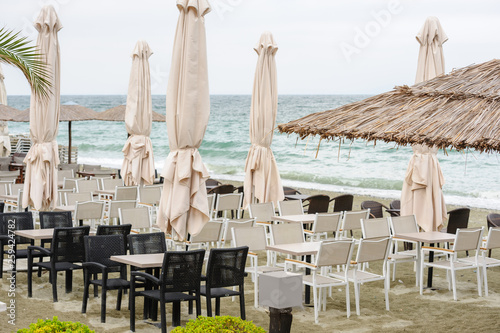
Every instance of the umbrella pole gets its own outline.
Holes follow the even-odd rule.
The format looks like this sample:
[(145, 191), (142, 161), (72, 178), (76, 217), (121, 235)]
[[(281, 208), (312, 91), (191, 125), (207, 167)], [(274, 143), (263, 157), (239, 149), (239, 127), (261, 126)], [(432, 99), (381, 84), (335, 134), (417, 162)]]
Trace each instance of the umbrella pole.
[(71, 121), (69, 121), (68, 124), (68, 135), (69, 139), (68, 154), (68, 164), (71, 164), (71, 147), (72, 143), (71, 130)]

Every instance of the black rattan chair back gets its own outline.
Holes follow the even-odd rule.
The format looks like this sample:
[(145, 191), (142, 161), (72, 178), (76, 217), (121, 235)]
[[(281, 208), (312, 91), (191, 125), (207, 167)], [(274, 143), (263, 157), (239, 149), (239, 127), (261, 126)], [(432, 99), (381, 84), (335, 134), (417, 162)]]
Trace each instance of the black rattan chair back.
[(98, 225), (96, 233), (96, 235), (122, 235), (125, 249), (127, 249), (128, 243), (127, 244), (128, 235), (130, 234), (132, 225), (130, 224), (124, 224), (122, 225)]
[(400, 209), (401, 203), (400, 205), (400, 200), (395, 200), (391, 201), (390, 205), (390, 209)]
[(500, 214), (495, 213), (491, 213), (487, 215), (487, 219), (488, 229), (492, 227), (500, 227)]
[(73, 227), (72, 220), (72, 215), (71, 211), (40, 211), (39, 213), (40, 227), (43, 229), (56, 228), (69, 227)]
[(289, 187), (287, 187), (283, 186), (284, 195), (290, 195), (301, 194), (301, 192), (296, 189)]
[(166, 248), (165, 235), (163, 232), (158, 232), (156, 233), (132, 234), (128, 236), (128, 241), (130, 254), (145, 254), (162, 253), (166, 252)]
[(207, 279), (206, 288), (221, 288), (242, 285), (244, 282), (246, 260), (249, 248), (246, 246), (242, 246), (244, 247), (211, 249), (207, 265)]
[(332, 201), (334, 201), (333, 212), (352, 211), (354, 195), (346, 194), (345, 195), (341, 195), (333, 198)]
[(82, 226), (80, 227), (60, 228), (56, 228), (55, 227), (51, 245), (52, 259), (56, 262), (69, 262), (73, 263), (78, 262), (83, 262), (85, 258), (84, 237), (89, 235), (90, 230), (90, 226)]
[(218, 186), (222, 184), (220, 181), (210, 178), (208, 179), (207, 179), (205, 183), (206, 183), (207, 186)]
[(124, 245), (124, 236), (121, 234), (107, 234), (109, 235), (84, 236), (85, 260), (87, 262), (95, 262), (108, 267), (125, 267), (125, 265), (109, 259), (114, 255), (122, 255), (126, 254), (126, 249)]
[(160, 278), (162, 282), (161, 287), (162, 292), (181, 292), (194, 291), (198, 293), (200, 288), (202, 268), (204, 260), (205, 250), (200, 248), (199, 250), (187, 251), (169, 251), (165, 252), (163, 263), (161, 276)]
[(363, 210), (370, 209), (370, 218), (382, 218), (383, 216), (383, 208), (387, 209), (387, 206), (386, 206), (379, 202), (375, 201), (363, 201), (361, 204), (361, 209)]
[(314, 195), (309, 197), (303, 200), (309, 202), (305, 204), (309, 207), (308, 208), (307, 213), (310, 214), (320, 213), (324, 213), (328, 212), (329, 205), (330, 199), (328, 195), (323, 195), (319, 194), (321, 195)]
[(229, 184), (222, 184), (211, 189), (206, 193), (211, 194), (211, 193), (220, 194), (227, 194), (232, 193), (235, 191), (235, 187), (233, 185)]
[(449, 233), (456, 234), (456, 230), (459, 228), (467, 228), (468, 226), (469, 217), (470, 213), (470, 209), (468, 208), (459, 208), (448, 212), (449, 217), (448, 218), (448, 223), (446, 228), (446, 232)]
[[(14, 212), (10, 213), (0, 213), (0, 235), (8, 235), (9, 230), (25, 230), (34, 229), (33, 218), (31, 212)], [(16, 246), (20, 244), (30, 244), (33, 242), (29, 239), (21, 236), (15, 236), (15, 242)]]

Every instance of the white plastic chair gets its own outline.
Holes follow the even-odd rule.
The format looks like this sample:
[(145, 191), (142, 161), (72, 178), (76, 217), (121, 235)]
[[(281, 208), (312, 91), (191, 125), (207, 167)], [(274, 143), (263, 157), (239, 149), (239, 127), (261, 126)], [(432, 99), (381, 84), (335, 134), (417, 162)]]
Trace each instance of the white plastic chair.
[[(354, 247), (354, 240), (337, 240), (330, 242), (322, 242), (319, 250), (316, 256), (314, 263), (287, 259), (285, 261), (285, 272), (292, 265), (298, 268), (305, 268), (311, 270), (311, 275), (303, 275), (303, 284), (312, 287), (313, 291), (313, 300), (314, 306), (315, 322), (318, 323), (318, 312), (323, 304), (323, 311), (326, 311), (326, 288), (344, 286), (346, 294), (346, 306), (347, 318), (350, 318), (350, 307), (349, 284), (348, 275), (349, 277), (349, 265), (352, 255)], [(326, 273), (331, 266), (341, 266), (346, 267), (344, 271), (338, 273), (334, 276), (329, 276)]]
[[(314, 221), (311, 230), (304, 229), (303, 231), (306, 237), (310, 241), (321, 241), (323, 236), (325, 238), (322, 240), (331, 240), (338, 239), (339, 233), (340, 228), (342, 220), (342, 213), (340, 212), (338, 213), (316, 213)], [(333, 238), (329, 238), (328, 234), (333, 234), (336, 236)]]
[[(456, 285), (456, 271), (468, 269), (476, 269), (478, 292), (479, 296), (482, 296), (480, 271), (478, 257), (481, 244), (484, 227), (479, 228), (457, 228), (456, 239), (453, 245), (453, 249), (449, 249), (423, 246), (421, 250), (421, 265), (419, 283), (420, 281), (420, 294), (423, 295), (423, 273), (426, 267), (430, 267), (447, 270), (448, 285), (448, 289), (452, 288), (453, 292), (453, 297), (455, 301), (457, 300)], [(424, 261), (425, 253), (432, 252), (437, 253), (441, 253), (446, 255), (444, 260), (429, 262)], [(470, 257), (465, 260), (458, 257), (458, 253), (464, 253), (468, 250), (470, 252), (475, 251), (474, 256)]]
[(248, 219), (240, 219), (236, 220), (230, 219), (223, 219), (224, 227), (223, 235), (221, 243), (223, 247), (228, 244), (230, 245), (228, 246), (233, 246), (232, 241), (233, 240), (231, 230), (233, 228), (241, 228), (254, 227), (255, 225), (255, 219), (250, 218)]
[(228, 211), (236, 211), (236, 219), (241, 219), (241, 210), (243, 198), (243, 193), (230, 193), (228, 194), (218, 194), (215, 203), (213, 218), (217, 218), (219, 212), (222, 212), (222, 217), (227, 218)]
[(132, 228), (131, 232), (135, 233), (146, 232), (156, 232), (161, 230), (152, 226), (152, 222), (149, 213), (148, 208), (144, 207), (137, 207), (135, 208), (130, 208), (126, 209), (120, 208), (118, 209), (120, 221), (121, 224), (131, 224)]
[(138, 192), (138, 187), (136, 186), (119, 186), (115, 188), (115, 193), (113, 197), (113, 200), (137, 200)]
[[(350, 239), (354, 236), (353, 232), (357, 230), (361, 231), (361, 219), (368, 219), (370, 215), (370, 211), (368, 208), (367, 210), (355, 211), (346, 211), (343, 213), (343, 217), (341, 229), (341, 233), (339, 236), (340, 239)], [(359, 242), (359, 238), (353, 237)], [(353, 235), (349, 235), (350, 232)]]
[[(394, 255), (400, 255), (407, 256), (406, 260), (402, 258), (399, 262), (409, 261), (408, 262), (414, 261), (416, 265), (417, 263), (418, 254), (416, 249), (417, 247), (417, 242), (403, 241), (396, 238), (395, 235), (406, 233), (419, 233), (419, 228), (417, 224), (415, 215), (407, 215), (405, 216), (394, 216), (390, 217), (391, 228), (393, 239), (393, 249), (390, 255), (389, 262), (393, 264), (393, 269), (392, 271), (393, 275), (392, 279), (395, 280), (396, 269), (396, 265), (397, 261), (393, 263)], [(406, 243), (404, 242), (413, 244), (413, 249), (406, 249), (400, 250), (401, 244), (399, 243)], [(419, 279), (418, 272), (416, 272), (416, 286), (420, 285), (418, 279)]]
[(109, 201), (106, 209), (104, 218), (104, 222), (109, 225), (114, 224), (121, 224), (123, 223), (118, 223), (117, 219), (119, 219), (119, 209), (127, 209), (136, 208), (137, 206), (137, 201), (133, 200), (111, 200), (113, 201)]
[(302, 200), (288, 200), (284, 201), (279, 201), (278, 204), (278, 209), (280, 216), (291, 215), (299, 215), (304, 213), (302, 204)]
[(81, 202), (77, 201), (75, 205), (75, 212), (73, 217), (74, 221), (74, 225), (78, 224), (83, 226), (83, 222), (89, 220), (92, 229), (95, 229), (95, 224), (102, 224), (104, 216), (104, 209), (105, 205), (104, 202), (93, 201), (89, 201)]
[(76, 201), (77, 202), (93, 201), (93, 196), (91, 192), (82, 192), (78, 193), (72, 192), (66, 192), (65, 194), (64, 192), (65, 200), (65, 205), (68, 206), (72, 206), (76, 205)]

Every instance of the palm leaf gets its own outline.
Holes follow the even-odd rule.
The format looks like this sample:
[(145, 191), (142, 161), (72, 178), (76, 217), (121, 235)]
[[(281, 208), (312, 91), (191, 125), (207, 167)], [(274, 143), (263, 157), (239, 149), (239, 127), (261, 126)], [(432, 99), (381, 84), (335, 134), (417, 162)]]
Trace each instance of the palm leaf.
[(43, 97), (48, 97), (51, 85), (51, 75), (50, 71), (42, 60), (41, 54), (37, 53), (36, 47), (29, 45), (30, 41), (25, 37), (21, 36), (20, 32), (16, 32), (4, 28), (0, 28), (0, 62), (15, 66), (22, 71), (33, 91), (36, 94)]

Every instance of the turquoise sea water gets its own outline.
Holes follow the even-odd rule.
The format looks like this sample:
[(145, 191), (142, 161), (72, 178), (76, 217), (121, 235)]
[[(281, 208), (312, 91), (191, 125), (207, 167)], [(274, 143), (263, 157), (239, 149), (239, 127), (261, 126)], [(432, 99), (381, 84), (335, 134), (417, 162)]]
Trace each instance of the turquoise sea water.
[[(322, 142), (317, 159), (315, 158), (318, 142), (317, 138), (298, 142), (295, 135), (286, 135), (275, 132), (272, 146), (284, 185), (394, 198), (399, 197), (408, 162), (411, 156), (411, 148), (377, 142), (376, 146), (363, 141), (345, 142), (339, 148), (339, 141)], [(200, 153), (213, 178), (243, 181), (246, 156), (250, 145), (248, 129), (251, 95), (213, 95), (211, 99), (211, 110), (210, 119)], [(500, 159), (498, 154), (480, 154), (474, 151), (465, 152), (449, 151), (445, 154), (441, 151), (438, 155), (445, 178), (444, 194), (447, 203), (495, 209), (500, 209)], [(121, 150), (127, 137), (124, 122), (81, 121), (72, 123), (72, 135), (73, 145), (78, 147), (78, 163), (100, 164), (120, 169), (123, 157)], [(329, 109), (369, 97), (365, 95), (279, 95), (277, 123), (287, 122), (311, 113)], [(61, 96), (61, 103), (77, 103), (99, 112), (126, 102), (126, 96)], [(153, 143), (156, 168), (161, 171), (169, 151), (166, 123), (153, 123), (151, 138)], [(9, 96), (7, 104), (19, 109), (29, 108), (29, 96)], [(165, 96), (155, 95), (153, 99), (153, 110), (165, 115)], [(10, 133), (29, 133), (29, 124), (9, 122)], [(68, 139), (67, 122), (60, 122), (58, 143), (67, 145)]]

